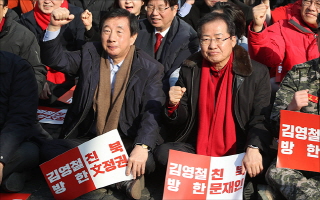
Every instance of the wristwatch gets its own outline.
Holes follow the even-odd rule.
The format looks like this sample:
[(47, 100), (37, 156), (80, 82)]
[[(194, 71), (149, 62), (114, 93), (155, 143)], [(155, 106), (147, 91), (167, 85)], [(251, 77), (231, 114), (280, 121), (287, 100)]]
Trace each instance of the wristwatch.
[(249, 148), (258, 149), (260, 148), (254, 145), (248, 145)]
[(150, 147), (146, 145), (141, 143), (137, 143), (136, 145), (138, 145), (142, 147), (144, 149), (150, 150)]

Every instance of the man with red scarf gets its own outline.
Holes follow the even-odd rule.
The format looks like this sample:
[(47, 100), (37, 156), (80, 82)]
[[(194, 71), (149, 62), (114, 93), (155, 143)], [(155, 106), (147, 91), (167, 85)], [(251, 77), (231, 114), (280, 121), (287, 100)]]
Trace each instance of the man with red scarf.
[[(235, 25), (225, 14), (217, 13), (210, 13), (202, 18), (199, 22), (198, 35), (201, 45), (201, 52), (192, 55), (182, 64), (179, 79), (175, 86), (171, 87), (169, 93), (169, 100), (165, 111), (167, 127), (179, 127), (179, 131), (168, 135), (167, 142), (161, 145), (155, 150), (155, 159), (163, 166), (167, 166), (168, 153), (170, 149), (216, 157), (225, 156), (246, 152), (242, 165), (243, 172), (248, 171), (248, 180), (255, 184), (258, 179), (250, 179), (260, 174), (268, 165), (268, 147), (271, 140), (271, 136), (265, 126), (265, 112), (269, 104), (270, 87), (268, 70), (265, 66), (250, 59), (248, 53), (241, 47), (236, 45)], [(245, 195), (245, 199), (256, 199), (252, 191), (249, 195)]]
[[(72, 51), (79, 50), (84, 43), (84, 35), (85, 29), (80, 16), (83, 11), (83, 9), (79, 7), (69, 4), (67, 0), (38, 0), (35, 5), (34, 9), (28, 12), (21, 16), (20, 23), (28, 28), (32, 32), (34, 33), (39, 43), (44, 32), (47, 28), (50, 21), (50, 17), (52, 12), (56, 9), (61, 7), (69, 10), (71, 14), (75, 14), (75, 20), (66, 25), (61, 28), (63, 35), (61, 42), (65, 50)], [(48, 72), (47, 77), (47, 81), (41, 94), (40, 99), (46, 100), (39, 103), (42, 105), (46, 105), (54, 103), (56, 99), (62, 95), (66, 92), (75, 84), (74, 77), (72, 77), (56, 71), (52, 69), (48, 66), (47, 68)]]

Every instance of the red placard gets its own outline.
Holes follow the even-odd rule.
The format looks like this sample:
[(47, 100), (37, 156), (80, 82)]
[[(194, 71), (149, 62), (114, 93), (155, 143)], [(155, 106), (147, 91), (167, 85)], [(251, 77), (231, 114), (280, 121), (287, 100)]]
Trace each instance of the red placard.
[(0, 199), (3, 200), (27, 200), (31, 194), (23, 193), (0, 193)]
[(278, 152), (277, 167), (311, 171), (320, 172), (320, 116), (318, 115), (283, 110), (280, 113), (280, 130), (279, 137)]
[(94, 184), (87, 169), (84, 161), (78, 148), (74, 148), (63, 154), (55, 158), (54, 157), (55, 162), (46, 162), (40, 165), (42, 172), (46, 178), (47, 183), (55, 199), (59, 199), (63, 200), (68, 199), (73, 199), (81, 195), (96, 189)]

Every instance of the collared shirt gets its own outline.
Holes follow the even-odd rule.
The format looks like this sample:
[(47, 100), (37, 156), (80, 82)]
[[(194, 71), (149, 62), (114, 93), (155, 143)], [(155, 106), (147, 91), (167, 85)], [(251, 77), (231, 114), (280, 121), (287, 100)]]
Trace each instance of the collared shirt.
[(116, 74), (120, 68), (124, 60), (123, 60), (119, 63), (115, 65), (112, 59), (108, 56), (108, 59), (110, 63), (110, 76), (111, 92), (113, 93), (114, 86), (116, 78)]
[[(158, 33), (160, 33), (161, 34), (163, 38), (162, 39), (165, 37), (168, 32), (170, 28), (170, 27), (165, 30), (166, 31), (160, 32), (155, 29), (155, 34)], [(162, 41), (162, 40), (161, 39), (161, 41)]]

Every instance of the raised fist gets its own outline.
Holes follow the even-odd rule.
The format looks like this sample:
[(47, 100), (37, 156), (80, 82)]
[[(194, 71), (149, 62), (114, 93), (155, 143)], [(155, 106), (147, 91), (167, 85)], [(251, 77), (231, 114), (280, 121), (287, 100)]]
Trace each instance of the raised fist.
[(74, 19), (74, 15), (69, 13), (71, 12), (68, 9), (60, 7), (52, 11), (50, 21), (50, 25), (49, 23), (48, 30), (51, 31), (57, 31), (55, 30), (60, 29), (60, 27), (68, 23)]
[(176, 106), (180, 101), (183, 95), (186, 91), (186, 88), (185, 87), (181, 88), (180, 86), (172, 86), (171, 88), (170, 86), (169, 97), (169, 105), (172, 106)]
[(81, 14), (81, 18), (84, 25), (87, 31), (91, 29), (92, 25), (92, 13), (88, 10), (86, 10)]
[(267, 12), (269, 8), (269, 2), (268, 0), (264, 0), (263, 3), (260, 4), (254, 7), (253, 8), (253, 23), (254, 21), (253, 27), (253, 31), (258, 32), (260, 32), (262, 30), (264, 22), (265, 22), (267, 14)]

